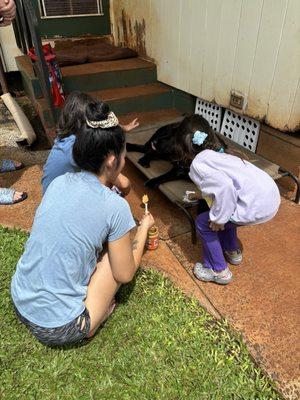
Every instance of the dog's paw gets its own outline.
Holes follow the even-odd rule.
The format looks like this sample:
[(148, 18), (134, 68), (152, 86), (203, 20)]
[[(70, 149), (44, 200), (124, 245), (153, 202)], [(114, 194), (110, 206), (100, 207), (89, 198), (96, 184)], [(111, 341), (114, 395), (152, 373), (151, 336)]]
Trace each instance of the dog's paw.
[(139, 164), (145, 168), (149, 168), (150, 167), (150, 163), (146, 158), (146, 160), (142, 158), (141, 157), (138, 161)]
[(144, 183), (145, 187), (150, 188), (148, 189), (153, 189), (157, 187), (158, 187), (158, 183), (153, 179), (150, 179), (148, 180)]

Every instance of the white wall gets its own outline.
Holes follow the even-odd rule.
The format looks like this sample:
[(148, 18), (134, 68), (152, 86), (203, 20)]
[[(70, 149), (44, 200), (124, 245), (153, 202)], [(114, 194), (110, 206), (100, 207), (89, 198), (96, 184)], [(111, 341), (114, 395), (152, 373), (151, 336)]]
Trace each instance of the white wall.
[(15, 57), (21, 55), (21, 51), (18, 48), (16, 44), (14, 32), (12, 26), (8, 26), (0, 28), (0, 43), (4, 60), (4, 67), (6, 71), (16, 71), (17, 67), (15, 61)]
[(230, 90), (241, 91), (248, 99), (245, 114), (261, 120), (280, 130), (295, 130), (300, 128), (300, 0), (111, 0), (111, 9), (114, 38), (117, 44), (127, 45), (154, 59), (158, 67), (158, 79), (177, 88), (209, 101), (213, 101), (225, 107), (229, 107)]

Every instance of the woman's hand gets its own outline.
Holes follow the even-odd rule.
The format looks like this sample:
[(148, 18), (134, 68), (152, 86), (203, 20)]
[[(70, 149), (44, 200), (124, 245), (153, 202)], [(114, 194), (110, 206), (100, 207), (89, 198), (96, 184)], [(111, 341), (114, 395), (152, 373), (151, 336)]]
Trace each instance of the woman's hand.
[(143, 215), (141, 222), (140, 220), (140, 225), (141, 227), (145, 227), (147, 230), (147, 231), (152, 227), (154, 226), (155, 222), (155, 221), (152, 215), (148, 211), (148, 213)]
[(221, 225), (214, 222), (210, 222), (209, 227), (210, 227), (212, 231), (216, 232), (221, 230), (222, 232), (224, 229), (224, 225), (221, 224)]
[(139, 126), (139, 123), (138, 118), (135, 118), (135, 119), (131, 121), (131, 122), (126, 125), (121, 126), (125, 132), (128, 132), (134, 129)]
[(11, 24), (12, 20), (15, 18), (16, 12), (16, 8), (15, 4), (13, 0), (0, 0), (0, 16), (2, 19), (0, 23), (0, 27), (6, 26)]

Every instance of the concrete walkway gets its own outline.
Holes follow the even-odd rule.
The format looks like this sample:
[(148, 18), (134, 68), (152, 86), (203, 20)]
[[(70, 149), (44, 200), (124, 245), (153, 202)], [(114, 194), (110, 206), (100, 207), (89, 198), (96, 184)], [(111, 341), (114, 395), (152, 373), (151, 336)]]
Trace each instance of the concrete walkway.
[[(225, 317), (234, 329), (241, 332), (250, 351), (256, 361), (276, 383), (278, 388), (286, 399), (300, 399), (300, 388), (299, 365), (300, 357), (299, 340), (300, 322), (299, 313), (300, 255), (299, 251), (300, 235), (299, 225), (300, 217), (300, 208), (292, 202), (283, 198), (280, 210), (274, 220), (264, 225), (252, 227), (244, 227), (239, 230), (239, 237), (243, 245), (245, 262), (237, 267), (233, 267), (234, 281), (229, 285), (224, 287), (209, 283), (203, 283), (195, 280), (192, 273), (193, 263), (201, 258), (201, 244), (192, 245), (190, 238), (190, 227), (182, 213), (157, 191), (145, 191), (143, 186), (144, 178), (129, 162), (124, 172), (132, 181), (133, 189), (128, 197), (134, 216), (139, 219), (143, 211), (140, 205), (142, 195), (147, 192), (150, 199), (150, 208), (156, 220), (162, 239), (158, 250), (146, 253), (143, 259), (143, 268), (151, 267), (162, 271), (187, 294), (195, 296), (204, 307), (217, 318)], [(20, 204), (9, 206), (0, 206), (0, 225), (30, 230), (36, 208), (41, 200), (40, 182), (43, 163), (47, 155), (46, 151), (32, 152), (19, 149), (11, 142), (1, 141), (0, 158), (7, 157), (25, 162), (28, 167), (20, 171), (0, 175), (0, 186), (11, 186), (28, 192), (29, 198)]]

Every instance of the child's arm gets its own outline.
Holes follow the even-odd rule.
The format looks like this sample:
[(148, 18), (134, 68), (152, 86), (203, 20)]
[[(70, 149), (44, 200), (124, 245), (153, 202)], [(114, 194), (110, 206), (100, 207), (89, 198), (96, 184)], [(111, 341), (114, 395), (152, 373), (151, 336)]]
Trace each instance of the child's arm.
[(215, 170), (211, 172), (203, 174), (199, 173), (192, 164), (190, 171), (190, 177), (199, 188), (201, 191), (203, 197), (209, 197), (213, 199), (209, 214), (212, 225), (211, 229), (216, 230), (216, 231), (222, 229), (222, 226), (229, 221), (235, 210), (237, 201), (237, 195), (232, 181), (224, 172)]
[(210, 220), (213, 224), (211, 228), (217, 230), (215, 224), (219, 225), (223, 225), (229, 221), (235, 210), (237, 201), (237, 195), (232, 181), (226, 174), (221, 171), (217, 171), (205, 177), (201, 184), (200, 188), (203, 196), (209, 196), (213, 198), (213, 201), (210, 210), (209, 217), (210, 215)]
[(125, 132), (128, 132), (134, 129), (139, 126), (139, 123), (138, 118), (135, 118), (135, 119), (131, 121), (131, 122), (126, 125), (121, 125), (120, 123), (120, 125)]

